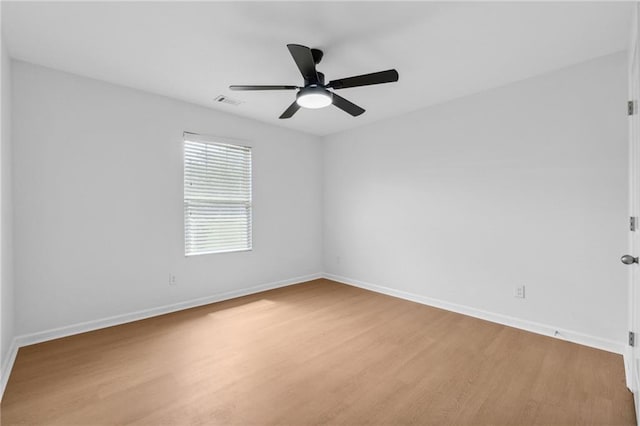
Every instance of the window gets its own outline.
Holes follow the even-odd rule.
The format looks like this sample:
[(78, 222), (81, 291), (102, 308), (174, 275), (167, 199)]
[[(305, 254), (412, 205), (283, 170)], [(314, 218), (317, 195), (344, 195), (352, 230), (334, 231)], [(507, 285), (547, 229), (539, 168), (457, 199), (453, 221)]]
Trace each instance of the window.
[(251, 250), (252, 244), (251, 169), (251, 148), (242, 146), (205, 140), (200, 136), (185, 132), (184, 145), (184, 203), (185, 225), (185, 255), (190, 255)]

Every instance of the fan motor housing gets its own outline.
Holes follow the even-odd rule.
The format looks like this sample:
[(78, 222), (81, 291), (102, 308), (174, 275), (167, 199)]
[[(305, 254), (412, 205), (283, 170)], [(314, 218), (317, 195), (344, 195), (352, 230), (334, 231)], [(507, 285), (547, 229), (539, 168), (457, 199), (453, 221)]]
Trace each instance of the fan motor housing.
[(323, 73), (318, 71), (317, 73), (318, 79), (317, 81), (313, 80), (309, 80), (305, 78), (305, 87), (311, 86), (318, 85), (324, 86), (325, 82), (325, 77)]

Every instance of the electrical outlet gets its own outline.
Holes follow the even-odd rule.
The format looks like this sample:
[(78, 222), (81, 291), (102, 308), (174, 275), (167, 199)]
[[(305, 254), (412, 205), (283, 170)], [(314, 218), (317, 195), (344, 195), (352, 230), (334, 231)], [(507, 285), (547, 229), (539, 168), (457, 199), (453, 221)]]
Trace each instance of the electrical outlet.
[(175, 275), (170, 273), (169, 276), (169, 285), (175, 285), (177, 284), (176, 277)]
[(514, 293), (514, 297), (519, 298), (525, 298), (525, 286), (523, 285), (521, 286), (517, 286), (515, 289)]

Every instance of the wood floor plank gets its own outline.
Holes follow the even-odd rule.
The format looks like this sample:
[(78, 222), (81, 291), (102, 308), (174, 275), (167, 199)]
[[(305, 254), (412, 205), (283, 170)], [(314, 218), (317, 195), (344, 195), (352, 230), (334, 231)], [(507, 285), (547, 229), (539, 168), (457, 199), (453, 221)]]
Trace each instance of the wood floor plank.
[(567, 424), (635, 425), (632, 394), (626, 389), (622, 356), (441, 310), (325, 280), (315, 281), (21, 348), (0, 407), (2, 425), (36, 424), (69, 425), (294, 425), (415, 424), (532, 425)]

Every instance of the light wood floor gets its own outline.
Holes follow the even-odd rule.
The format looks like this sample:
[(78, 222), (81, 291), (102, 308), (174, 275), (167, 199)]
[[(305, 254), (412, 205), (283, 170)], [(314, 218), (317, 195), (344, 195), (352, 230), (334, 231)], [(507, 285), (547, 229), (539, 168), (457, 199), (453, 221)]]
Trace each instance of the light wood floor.
[(635, 425), (632, 397), (625, 386), (622, 356), (604, 352), (324, 280), (311, 282), (27, 347), (20, 349), (1, 407), (2, 425), (25, 424), (95, 425), (102, 424), (192, 425), (333, 424), (489, 424), (493, 425), (560, 424)]

